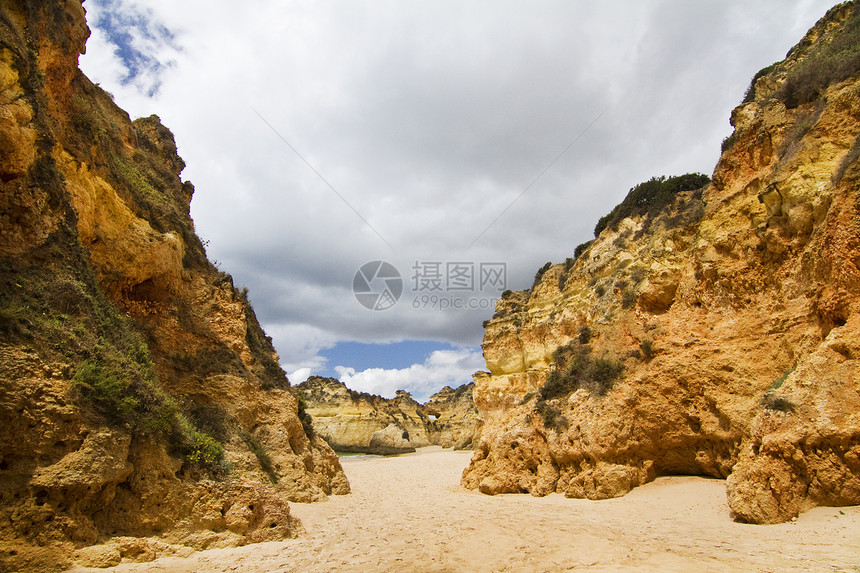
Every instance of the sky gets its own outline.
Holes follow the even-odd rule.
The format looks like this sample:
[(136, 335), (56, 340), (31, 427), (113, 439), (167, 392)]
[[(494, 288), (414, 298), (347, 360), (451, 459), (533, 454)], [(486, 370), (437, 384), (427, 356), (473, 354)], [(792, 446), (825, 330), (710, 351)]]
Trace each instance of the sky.
[(80, 68), (134, 118), (157, 114), (172, 131), (187, 166), (181, 176), (196, 186), (191, 213), (211, 260), (249, 290), (251, 300), (294, 385), (310, 375), (336, 376), (352, 388), (389, 397), (404, 388), (421, 401), (445, 385), (459, 386), (485, 367), (480, 348), (483, 327), (503, 289), (529, 289), (536, 270), (548, 261), (562, 262), (593, 235), (595, 221), (622, 200), (631, 187), (654, 176), (714, 171), (722, 139), (730, 134), (729, 116), (758, 70), (780, 59), (833, 4), (834, 0), (592, 0), (423, 0), (247, 0), (85, 0), (91, 36)]

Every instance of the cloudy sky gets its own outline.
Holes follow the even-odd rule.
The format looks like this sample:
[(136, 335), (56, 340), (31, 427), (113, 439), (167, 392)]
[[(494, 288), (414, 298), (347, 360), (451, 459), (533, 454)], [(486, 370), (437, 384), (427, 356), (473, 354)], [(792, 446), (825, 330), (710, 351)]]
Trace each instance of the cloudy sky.
[(134, 117), (157, 114), (173, 132), (187, 166), (182, 176), (196, 185), (191, 214), (213, 260), (249, 290), (257, 312), (294, 384), (313, 374), (337, 376), (353, 388), (389, 396), (402, 387), (421, 399), (445, 385), (459, 385), (484, 366), (480, 351), (482, 321), (490, 317), (501, 289), (528, 289), (536, 270), (546, 261), (564, 261), (579, 243), (591, 239), (594, 222), (622, 199), (630, 187), (653, 176), (713, 171), (722, 139), (731, 133), (728, 117), (756, 71), (782, 58), (834, 0), (616, 0), (612, 1), (400, 0), (353, 1), (85, 0), (92, 35), (80, 67)]

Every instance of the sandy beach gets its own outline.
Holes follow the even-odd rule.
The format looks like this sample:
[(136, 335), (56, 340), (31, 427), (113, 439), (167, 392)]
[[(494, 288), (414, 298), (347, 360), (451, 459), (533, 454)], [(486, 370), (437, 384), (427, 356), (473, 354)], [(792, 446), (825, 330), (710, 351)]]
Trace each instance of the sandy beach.
[(723, 481), (692, 477), (665, 477), (631, 492), (626, 497), (598, 502), (571, 499), (555, 494), (540, 499), (525, 495), (487, 496), (460, 488), (458, 480), (472, 453), (429, 448), (400, 457), (345, 459), (343, 465), (354, 493), (317, 504), (291, 504), (292, 512), (302, 520), (307, 533), (298, 539), (233, 548), (203, 551), (184, 558), (169, 557), (142, 564), (123, 564), (110, 569), (76, 569), (80, 573), (87, 571), (141, 572), (146, 571), (195, 572), (358, 571), (483, 572), (510, 571), (860, 571), (860, 507), (816, 508), (790, 523), (768, 526), (738, 524), (730, 520)]

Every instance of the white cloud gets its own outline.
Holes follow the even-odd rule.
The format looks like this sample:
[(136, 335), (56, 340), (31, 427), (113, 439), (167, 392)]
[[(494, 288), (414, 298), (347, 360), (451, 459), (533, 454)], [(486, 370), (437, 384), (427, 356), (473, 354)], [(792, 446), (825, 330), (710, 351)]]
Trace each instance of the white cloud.
[(114, 53), (115, 46), (109, 41), (105, 33), (99, 29), (91, 27), (91, 34), (87, 42), (87, 54), (81, 58), (87, 65), (100, 70), (100, 77), (113, 85), (117, 84), (113, 80), (121, 78), (126, 72), (126, 68), (118, 57)]
[(159, 90), (163, 74), (175, 64), (175, 58), (181, 52), (173, 34), (162, 22), (162, 18), (145, 3), (132, 0), (102, 0), (98, 2), (88, 2), (85, 7), (89, 24), (94, 33), (87, 46), (95, 55), (89, 58), (88, 65), (101, 66), (106, 78), (148, 97), (154, 96)]
[(274, 323), (266, 328), (266, 333), (279, 341), (278, 347), (281, 366), (288, 374), (291, 383), (298, 383), (303, 380), (294, 380), (295, 376), (300, 378), (302, 374), (289, 374), (301, 371), (308, 370), (308, 375), (323, 370), (325, 366), (325, 358), (319, 355), (321, 350), (334, 346), (336, 342), (336, 337), (329, 333), (312, 325), (298, 324), (285, 325)]
[(303, 382), (307, 380), (309, 376), (313, 373), (311, 368), (300, 368), (288, 374), (289, 379), (293, 385), (301, 384)]
[(423, 401), (444, 386), (457, 387), (471, 381), (473, 373), (484, 368), (482, 353), (466, 349), (461, 350), (441, 350), (432, 352), (423, 364), (414, 364), (408, 368), (398, 369), (372, 368), (357, 372), (352, 368), (340, 366), (335, 367), (339, 379), (350, 388), (390, 398), (395, 396), (396, 390), (407, 388), (416, 400)]

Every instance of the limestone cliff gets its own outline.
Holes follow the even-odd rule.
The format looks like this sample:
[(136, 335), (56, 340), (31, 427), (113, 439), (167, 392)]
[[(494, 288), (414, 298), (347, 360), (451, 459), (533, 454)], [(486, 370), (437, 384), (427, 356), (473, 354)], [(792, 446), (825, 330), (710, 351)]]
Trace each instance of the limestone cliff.
[(107, 565), (123, 558), (150, 558), (179, 544), (196, 548), (279, 539), (302, 531), (289, 512), (288, 500), (310, 501), (349, 490), (334, 451), (301, 423), (297, 402), (269, 340), (260, 328), (246, 295), (208, 261), (188, 212), (194, 186), (179, 177), (184, 166), (171, 134), (155, 116), (134, 121), (78, 70), (77, 61), (89, 34), (80, 0), (54, 2), (13, 0), (0, 3), (0, 381), (0, 570), (62, 567), (72, 561)]
[(337, 451), (388, 455), (415, 451), (415, 448), (433, 445), (463, 449), (471, 447), (477, 424), (477, 412), (471, 399), (472, 384), (465, 385), (455, 390), (448, 387), (435, 394), (423, 405), (415, 401), (408, 392), (401, 390), (391, 399), (352, 390), (336, 379), (313, 376), (296, 387), (311, 418), (314, 430)]
[(643, 193), (677, 180), (654, 180), (632, 190), (627, 201), (598, 225), (599, 236), (564, 264), (543, 268), (530, 292), (505, 293), (486, 329), (483, 348), (489, 372), (476, 374), (474, 396), (483, 423), (482, 438), (462, 483), (487, 493), (526, 492), (598, 499), (617, 496), (662, 474), (688, 474), (728, 478), (728, 501), (735, 519), (758, 523), (781, 522), (814, 505), (860, 504), (860, 212), (860, 8), (853, 1), (832, 9), (783, 60), (757, 74), (743, 104), (732, 112), (733, 135), (727, 139), (711, 182), (701, 189), (678, 188), (653, 209), (656, 195)]
[(428, 434), (431, 443), (446, 448), (451, 447), (458, 450), (473, 449), (480, 438), (478, 412), (473, 400), (474, 382), (453, 389), (447, 386), (431, 396), (423, 406), (431, 422), (428, 426)]

